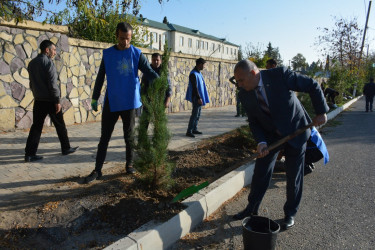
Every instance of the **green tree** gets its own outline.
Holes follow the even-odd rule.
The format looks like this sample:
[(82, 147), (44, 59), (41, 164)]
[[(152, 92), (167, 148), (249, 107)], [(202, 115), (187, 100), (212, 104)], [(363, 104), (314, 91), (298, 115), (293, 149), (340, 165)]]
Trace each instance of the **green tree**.
[[(14, 19), (18, 22), (24, 20), (22, 19), (33, 20), (45, 13), (47, 19), (54, 19), (59, 14), (45, 8), (45, 3), (47, 2), (50, 4), (60, 4), (61, 0), (0, 0), (0, 13), (3, 18), (8, 21)], [(141, 0), (120, 0), (119, 3), (122, 9), (122, 12), (132, 12), (134, 16), (138, 14), (141, 7)], [(94, 5), (98, 5), (109, 6), (113, 5), (113, 0), (96, 0), (92, 1)], [(82, 4), (85, 0), (67, 0), (66, 3), (77, 7)], [(164, 0), (157, 0), (161, 4)], [(59, 16), (55, 19), (61, 19)]]
[(306, 63), (306, 58), (300, 53), (297, 54), (297, 55), (293, 57), (291, 62), (292, 64), (293, 70), (297, 70), (301, 71), (305, 69), (308, 65), (307, 61)]
[(244, 58), (246, 58), (252, 61), (260, 68), (265, 68), (267, 59), (268, 61), (269, 57), (264, 55), (264, 51), (262, 47), (259, 43), (256, 45), (251, 44), (253, 43), (246, 43), (243, 53), (244, 54)]
[(335, 22), (333, 28), (318, 28), (323, 34), (318, 37), (315, 43), (321, 53), (323, 57), (329, 56), (330, 59), (335, 61), (339, 63), (343, 67), (347, 67), (350, 69), (354, 68), (358, 63), (360, 47), (361, 43), (361, 37), (362, 31), (358, 26), (356, 18), (349, 20), (342, 18), (333, 17)]
[[(135, 162), (135, 165), (141, 174), (141, 180), (149, 187), (153, 189), (167, 189), (171, 187), (173, 183), (171, 175), (175, 166), (167, 160), (167, 149), (170, 138), (170, 134), (167, 127), (167, 116), (166, 116), (164, 103), (166, 90), (168, 86), (167, 75), (168, 77), (168, 64), (170, 52), (166, 43), (164, 46), (164, 53), (162, 57), (162, 66), (160, 77), (154, 80), (154, 81), (149, 87), (146, 94), (142, 96), (142, 102), (147, 111), (148, 112), (143, 112), (139, 120), (138, 135), (138, 144), (137, 148), (138, 158)], [(153, 131), (152, 135), (148, 135), (148, 130), (146, 124), (148, 120), (153, 126)]]
[(144, 46), (143, 39), (144, 34), (147, 34), (147, 30), (141, 27), (138, 23), (135, 16), (126, 13), (126, 8), (123, 7), (121, 1), (118, 0), (114, 3), (108, 0), (104, 0), (100, 2), (93, 2), (90, 0), (81, 0), (77, 2), (71, 0), (67, 1), (67, 8), (57, 15), (62, 18), (57, 21), (55, 17), (48, 22), (59, 24), (62, 23), (67, 23), (69, 27), (70, 36), (88, 40), (112, 43), (116, 43), (115, 31), (116, 27), (119, 22), (128, 22), (134, 27), (133, 35), (131, 43), (136, 46)]
[(265, 51), (264, 52), (264, 56), (269, 58), (273, 58), (279, 64), (277, 65), (282, 65), (282, 60), (279, 52), (279, 48), (277, 46), (276, 48), (272, 47), (272, 46), (271, 42), (269, 42)]
[(307, 70), (306, 74), (311, 77), (314, 77), (316, 73), (323, 70), (321, 66), (322, 65), (319, 59), (317, 62), (313, 62), (309, 65), (307, 66)]
[(317, 38), (315, 45), (316, 45), (324, 57), (327, 57), (327, 61), (329, 64), (329, 70), (331, 74), (331, 78), (328, 83), (331, 86), (345, 93), (352, 91), (354, 95), (356, 92), (356, 87), (360, 88), (365, 80), (366, 72), (366, 68), (362, 67), (360, 69), (359, 55), (362, 31), (358, 26), (356, 17), (350, 20), (343, 18), (334, 17), (334, 28), (319, 28), (323, 34)]

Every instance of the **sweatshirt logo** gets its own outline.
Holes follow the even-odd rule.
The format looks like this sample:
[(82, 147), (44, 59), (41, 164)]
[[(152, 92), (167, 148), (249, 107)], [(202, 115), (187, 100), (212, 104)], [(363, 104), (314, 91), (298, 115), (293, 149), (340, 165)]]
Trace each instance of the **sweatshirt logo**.
[(120, 75), (129, 76), (131, 72), (132, 68), (131, 67), (131, 60), (127, 60), (126, 58), (122, 58), (121, 60), (117, 62), (117, 69)]

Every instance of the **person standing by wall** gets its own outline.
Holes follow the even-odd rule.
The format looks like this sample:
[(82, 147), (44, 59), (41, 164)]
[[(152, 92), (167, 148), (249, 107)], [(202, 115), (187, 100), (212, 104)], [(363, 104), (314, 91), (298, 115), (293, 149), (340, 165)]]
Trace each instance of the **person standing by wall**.
[(101, 128), (101, 137), (98, 145), (95, 168), (90, 175), (85, 178), (84, 183), (88, 183), (96, 179), (102, 179), (102, 169), (106, 156), (108, 146), (115, 124), (120, 116), (123, 123), (124, 138), (126, 146), (126, 164), (125, 169), (127, 174), (132, 174), (136, 172), (132, 165), (133, 161), (134, 139), (133, 133), (135, 124), (135, 110), (141, 106), (140, 91), (140, 84), (138, 74), (138, 69), (152, 81), (159, 76), (151, 69), (148, 59), (142, 54), (140, 49), (136, 48), (130, 44), (132, 38), (133, 30), (132, 26), (125, 22), (120, 22), (116, 28), (116, 36), (118, 43), (110, 48), (103, 50), (103, 56), (95, 84), (92, 99), (92, 106), (93, 110), (97, 111), (97, 103), (104, 81), (105, 75), (107, 78), (107, 87), (102, 115)]
[(365, 94), (366, 102), (366, 112), (370, 111), (373, 112), (373, 101), (375, 93), (375, 87), (374, 78), (370, 78), (370, 82), (366, 84), (365, 85), (363, 91), (364, 96)]
[(192, 113), (190, 117), (188, 126), (186, 136), (194, 138), (196, 134), (203, 134), (197, 128), (201, 112), (202, 107), (207, 103), (209, 103), (209, 99), (207, 90), (206, 85), (201, 72), (205, 67), (206, 61), (202, 58), (196, 59), (196, 65), (194, 69), (190, 72), (189, 79), (189, 84), (187, 90), (186, 96), (186, 100), (191, 102), (193, 106)]
[(62, 155), (67, 155), (75, 152), (79, 147), (75, 147), (71, 148), (61, 108), (60, 99), (60, 90), (57, 84), (58, 77), (56, 68), (52, 60), (56, 54), (56, 47), (54, 43), (49, 40), (45, 40), (41, 42), (40, 47), (41, 53), (35, 58), (31, 60), (28, 66), (28, 70), (30, 82), (30, 87), (34, 96), (33, 121), (26, 144), (25, 153), (25, 162), (31, 162), (43, 159), (43, 157), (36, 155), (45, 118), (49, 115), (53, 124), (54, 124), (61, 146)]
[[(240, 100), (248, 114), (249, 126), (255, 139), (258, 143), (257, 150), (259, 155), (256, 161), (251, 186), (251, 190), (248, 199), (249, 203), (245, 209), (234, 216), (234, 219), (239, 220), (249, 216), (258, 214), (258, 210), (261, 202), (270, 183), (276, 159), (280, 149), (284, 149), (287, 184), (287, 196), (284, 208), (284, 219), (282, 226), (285, 230), (295, 225), (294, 218), (297, 213), (302, 196), (304, 168), (304, 160), (307, 141), (311, 133), (309, 129), (272, 151), (267, 150), (269, 145), (297, 130), (306, 126), (312, 122), (316, 126), (324, 124), (327, 120), (326, 113), (329, 109), (319, 84), (310, 78), (295, 73), (283, 67), (267, 70), (259, 71), (255, 64), (248, 60), (241, 60), (235, 67), (234, 72), (235, 78), (240, 88)], [(312, 120), (304, 110), (294, 91), (309, 93), (316, 115)]]
[[(158, 53), (153, 53), (151, 59), (151, 67), (160, 77), (161, 72), (162, 56)], [(168, 83), (168, 87), (165, 94), (165, 98), (164, 102), (165, 108), (168, 108), (171, 97), (171, 92), (172, 92), (171, 88), (171, 84), (169, 76), (167, 77)], [(141, 95), (143, 95), (147, 93), (148, 88), (151, 83), (147, 78), (146, 75), (143, 75), (141, 81)], [(144, 106), (143, 108), (143, 112), (147, 112), (146, 108)], [(146, 123), (147, 127), (148, 127), (148, 122)]]

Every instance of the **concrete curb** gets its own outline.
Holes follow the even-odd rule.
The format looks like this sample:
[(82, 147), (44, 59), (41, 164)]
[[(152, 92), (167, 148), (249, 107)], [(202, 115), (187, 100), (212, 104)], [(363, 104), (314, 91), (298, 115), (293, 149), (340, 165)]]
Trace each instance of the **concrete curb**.
[[(188, 207), (165, 223), (156, 223), (152, 221), (144, 225), (128, 235), (105, 248), (106, 250), (119, 249), (128, 249), (132, 250), (145, 249), (166, 249), (171, 246), (182, 237), (189, 233), (195, 227), (219, 208), (225, 202), (234, 196), (244, 187), (250, 185), (255, 165), (255, 161), (251, 161), (224, 176), (212, 183), (207, 187), (182, 202)], [(341, 107), (339, 107), (327, 114), (328, 120), (332, 119), (359, 99), (361, 96), (348, 102)]]

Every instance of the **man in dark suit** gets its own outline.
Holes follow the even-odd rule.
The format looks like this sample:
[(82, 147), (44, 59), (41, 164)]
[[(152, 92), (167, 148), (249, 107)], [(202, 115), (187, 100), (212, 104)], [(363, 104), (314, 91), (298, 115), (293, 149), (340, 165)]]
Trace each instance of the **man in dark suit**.
[(365, 94), (366, 102), (366, 112), (370, 111), (373, 112), (373, 101), (375, 93), (375, 86), (374, 79), (372, 78), (370, 78), (370, 82), (365, 85), (363, 91), (364, 96)]
[[(267, 70), (259, 71), (255, 64), (248, 60), (242, 60), (235, 65), (234, 73), (237, 84), (241, 89), (239, 94), (241, 102), (247, 112), (250, 128), (255, 139), (258, 143), (257, 150), (259, 155), (256, 162), (251, 185), (251, 190), (248, 198), (249, 202), (245, 210), (235, 215), (233, 219), (242, 219), (249, 216), (258, 214), (258, 209), (271, 180), (273, 169), (280, 149), (284, 149), (287, 183), (287, 198), (284, 208), (285, 217), (282, 225), (285, 230), (294, 225), (294, 218), (297, 212), (302, 196), (304, 160), (306, 143), (310, 135), (309, 129), (292, 139), (275, 150), (269, 151), (268, 145), (313, 122), (315, 126), (323, 124), (327, 121), (326, 113), (329, 109), (319, 84), (310, 78), (281, 67)], [(305, 111), (294, 91), (309, 93), (316, 115), (312, 121)]]

